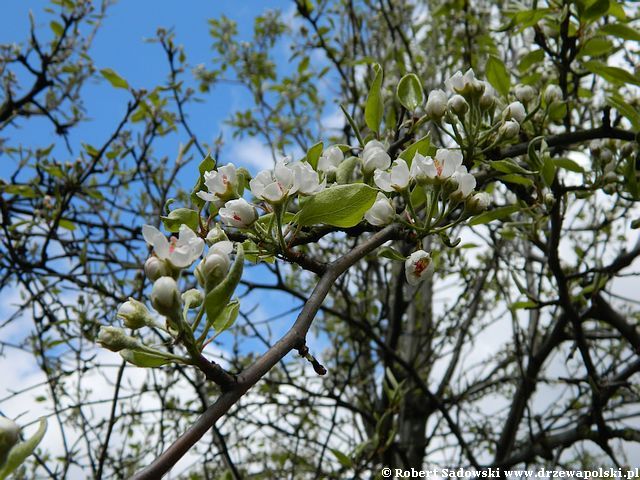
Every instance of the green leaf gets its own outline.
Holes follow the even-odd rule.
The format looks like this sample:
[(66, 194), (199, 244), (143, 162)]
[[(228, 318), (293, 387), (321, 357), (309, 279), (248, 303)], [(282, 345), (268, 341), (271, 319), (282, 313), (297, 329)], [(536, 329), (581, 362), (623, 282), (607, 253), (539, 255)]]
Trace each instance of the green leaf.
[(360, 131), (352, 117), (347, 111), (343, 105), (339, 105), (348, 122), (355, 135), (358, 140), (361, 147), (364, 147), (364, 142), (361, 135)]
[(615, 93), (607, 97), (606, 102), (611, 106), (617, 110), (621, 114), (629, 120), (636, 131), (640, 130), (640, 110), (630, 104), (625, 100), (619, 95), (619, 94)]
[(351, 156), (341, 162), (336, 171), (336, 182), (339, 184), (346, 184), (351, 183), (354, 171), (360, 160), (356, 157)]
[(533, 181), (529, 178), (525, 177), (519, 174), (506, 174), (498, 177), (498, 179), (505, 182), (517, 184), (527, 186), (533, 186)]
[(640, 32), (637, 30), (625, 24), (621, 23), (616, 23), (603, 26), (598, 32), (626, 40), (640, 42)]
[(510, 88), (510, 76), (503, 62), (497, 57), (493, 55), (490, 55), (486, 64), (486, 75), (487, 79), (490, 83), (501, 95), (505, 97), (508, 95)]
[(579, 56), (587, 56), (596, 57), (611, 52), (613, 45), (611, 41), (605, 38), (601, 37), (593, 37), (586, 42), (582, 47), (579, 52)]
[(62, 25), (59, 22), (53, 21), (50, 22), (50, 27), (54, 34), (58, 37), (62, 36), (64, 29)]
[(244, 251), (242, 245), (238, 245), (235, 260), (229, 272), (224, 280), (206, 294), (205, 301), (205, 309), (207, 316), (207, 322), (213, 322), (225, 308), (229, 302), (242, 276), (244, 261)]
[(393, 248), (389, 246), (384, 246), (378, 251), (377, 256), (387, 258), (392, 260), (404, 262), (407, 258), (399, 252)]
[(490, 165), (493, 169), (503, 173), (516, 173), (528, 175), (534, 174), (535, 172), (526, 169), (517, 164), (513, 159), (507, 159), (503, 160), (491, 161)]
[(365, 184), (349, 184), (333, 186), (315, 195), (308, 200), (296, 216), (296, 223), (302, 226), (308, 226), (318, 224), (323, 224), (346, 228), (357, 225), (362, 219), (364, 214), (373, 204), (377, 194), (377, 190)]
[(421, 155), (425, 156), (429, 155), (433, 153), (430, 141), (429, 134), (427, 134), (401, 152), (399, 157), (407, 162), (408, 166), (411, 166), (412, 161), (416, 153), (420, 153)]
[(591, 72), (601, 77), (610, 83), (618, 85), (627, 83), (640, 86), (640, 79), (633, 74), (621, 68), (609, 66), (602, 62), (591, 60), (593, 61), (584, 62), (584, 67)]
[(368, 95), (365, 107), (365, 122), (371, 131), (378, 133), (381, 121), (383, 117), (384, 105), (381, 94), (382, 81), (383, 77), (383, 72), (381, 66), (377, 64), (374, 67), (375, 77), (370, 89)]
[(331, 451), (341, 465), (347, 468), (351, 468), (353, 465), (351, 459), (346, 455), (340, 451), (336, 449), (331, 449)]
[(223, 310), (218, 316), (212, 323), (212, 325), (216, 333), (220, 333), (226, 330), (232, 326), (238, 316), (240, 303), (237, 299), (224, 306), (226, 307)]
[(156, 368), (165, 365), (171, 361), (165, 357), (146, 352), (124, 349), (119, 352), (121, 357), (128, 362), (138, 367), (145, 368)]
[(627, 158), (626, 164), (624, 170), (624, 176), (626, 180), (626, 184), (628, 192), (630, 193), (634, 200), (640, 200), (640, 184), (638, 181), (636, 167), (636, 159), (632, 156)]
[(523, 73), (529, 69), (532, 65), (537, 64), (543, 61), (544, 57), (544, 51), (541, 49), (537, 49), (529, 52), (520, 59), (518, 66), (518, 70)]
[(555, 177), (556, 169), (555, 163), (550, 157), (546, 156), (543, 161), (543, 164), (541, 170), (542, 179), (547, 186), (551, 186)]
[(206, 190), (204, 182), (204, 172), (215, 170), (216, 162), (211, 156), (209, 152), (198, 166), (199, 176), (197, 181), (191, 193), (191, 199), (193, 203), (198, 209), (202, 208), (206, 202), (195, 194), (198, 192), (204, 190)]
[(606, 14), (609, 9), (610, 4), (609, 0), (594, 0), (587, 7), (580, 17), (582, 21), (583, 20), (587, 22), (592, 22), (596, 20)]
[(323, 151), (323, 142), (319, 142), (308, 148), (306, 157), (307, 161), (311, 166), (314, 170), (317, 169), (318, 160), (321, 155)]
[(59, 227), (63, 228), (70, 231), (74, 231), (76, 229), (76, 225), (71, 221), (67, 219), (60, 219), (58, 225), (59, 223)]
[(538, 306), (537, 302), (532, 301), (528, 300), (530, 301), (521, 301), (515, 302), (509, 305), (509, 308), (514, 311), (520, 309), (528, 309), (537, 308)]
[(165, 229), (170, 232), (178, 232), (183, 223), (196, 233), (198, 231), (199, 223), (199, 215), (197, 211), (185, 208), (178, 208), (170, 212), (168, 216), (161, 216)]
[(423, 103), (424, 99), (423, 89), (419, 78), (414, 74), (408, 74), (403, 76), (398, 85), (396, 93), (399, 101), (407, 110), (412, 112)]
[(17, 444), (10, 450), (5, 463), (0, 470), (0, 480), (4, 479), (21, 465), (27, 457), (33, 453), (45, 434), (47, 427), (47, 422), (45, 418), (41, 418), (38, 429), (34, 435), (25, 441)]
[(494, 220), (503, 219), (518, 211), (520, 207), (517, 205), (508, 205), (491, 210), (483, 213), (475, 217), (470, 221), (469, 220), (468, 225), (472, 226), (489, 223)]
[(105, 68), (100, 71), (103, 77), (110, 82), (113, 87), (127, 89), (130, 87), (129, 86), (126, 80), (121, 77), (113, 70), (109, 68)]
[(584, 173), (584, 169), (578, 163), (571, 159), (567, 158), (556, 158), (552, 160), (557, 168), (563, 168), (563, 169), (578, 173)]

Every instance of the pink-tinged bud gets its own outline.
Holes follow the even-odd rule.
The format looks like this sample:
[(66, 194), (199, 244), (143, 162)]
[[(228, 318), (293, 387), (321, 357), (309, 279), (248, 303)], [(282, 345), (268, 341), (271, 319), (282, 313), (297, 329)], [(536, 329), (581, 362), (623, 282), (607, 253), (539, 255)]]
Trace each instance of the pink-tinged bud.
[(425, 278), (427, 273), (432, 270), (432, 260), (430, 254), (423, 250), (419, 250), (411, 254), (411, 255), (405, 262), (405, 272), (408, 283), (413, 286), (418, 285)]
[(181, 296), (176, 281), (171, 277), (165, 276), (160, 278), (154, 283), (151, 294), (151, 301), (155, 310), (162, 315), (166, 316), (170, 316), (180, 311), (181, 305)]
[(219, 213), (222, 220), (226, 225), (241, 228), (248, 228), (257, 220), (258, 216), (255, 208), (245, 200), (242, 198), (241, 198), (227, 202), (224, 207), (219, 210)]

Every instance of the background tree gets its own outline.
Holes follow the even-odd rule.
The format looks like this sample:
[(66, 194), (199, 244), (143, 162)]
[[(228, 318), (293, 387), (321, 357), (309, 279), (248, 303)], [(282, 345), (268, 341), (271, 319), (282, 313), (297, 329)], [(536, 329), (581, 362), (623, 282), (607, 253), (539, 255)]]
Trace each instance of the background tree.
[[(21, 309), (7, 325), (27, 311), (34, 321), (31, 342), (4, 346), (32, 350), (48, 379), (50, 403), (65, 440), (61, 461), (37, 455), (38, 474), (60, 479), (79, 469), (96, 478), (127, 478), (158, 455), (186, 430), (187, 447), (213, 425), (212, 438), (195, 445), (192, 475), (215, 479), (223, 466), (233, 478), (334, 478), (373, 476), (382, 466), (416, 468), (428, 465), (583, 468), (632, 464), (638, 394), (632, 380), (638, 368), (637, 297), (625, 284), (640, 247), (631, 234), (638, 195), (636, 133), (640, 124), (637, 102), (637, 10), (622, 2), (552, 2), (518, 7), (490, 2), (298, 2), (292, 26), (270, 11), (256, 18), (253, 42), (241, 43), (232, 19), (210, 20), (215, 62), (194, 69), (202, 99), (215, 94), (219, 82), (238, 82), (251, 94), (256, 106), (229, 119), (238, 136), (258, 136), (270, 147), (274, 160), (281, 151), (313, 157), (315, 140), (352, 145), (359, 143), (350, 121), (332, 133), (322, 128), (322, 115), (335, 98), (366, 135), (365, 104), (375, 76), (373, 61), (384, 69), (384, 122), (380, 134), (392, 158), (429, 133), (431, 146), (466, 146), (465, 164), (492, 198), (490, 210), (472, 225), (461, 224), (449, 232), (450, 241), (428, 236), (424, 248), (434, 253), (435, 273), (416, 288), (406, 284), (403, 265), (392, 258), (410, 255), (416, 241), (392, 233), (390, 249), (368, 254), (335, 281), (314, 322), (310, 345), (330, 375), (318, 377), (307, 361), (289, 355), (266, 374), (250, 366), (258, 385), (236, 402), (241, 389), (222, 395), (235, 404), (215, 404), (195, 424), (193, 419), (219, 396), (219, 387), (191, 368), (175, 364), (150, 371), (142, 385), (122, 383), (130, 366), (94, 353), (98, 326), (113, 324), (118, 303), (150, 291), (140, 268), (147, 254), (139, 229), (145, 217), (155, 222), (170, 196), (188, 207), (190, 197), (175, 186), (180, 171), (200, 157), (213, 148), (216, 158), (225, 159), (224, 148), (194, 138), (187, 111), (196, 94), (188, 86), (188, 58), (169, 31), (159, 30), (157, 41), (168, 59), (169, 80), (150, 92), (135, 91), (113, 71), (95, 72), (86, 52), (107, 6), (63, 1), (52, 27), (54, 40), (42, 42), (36, 29), (24, 47), (6, 46), (2, 62), (4, 89), (0, 110), (5, 132), (39, 114), (50, 121), (63, 142), (83, 116), (81, 86), (95, 74), (132, 93), (124, 114), (101, 145), (69, 146), (76, 163), (55, 162), (47, 145), (27, 146), (4, 141), (2, 153), (21, 160), (2, 187), (2, 291), (19, 285), (24, 295)], [(366, 247), (372, 228), (364, 223), (349, 229), (314, 227), (303, 232), (295, 251), (303, 255), (255, 267), (258, 273), (242, 278), (246, 289), (238, 322), (219, 339), (227, 349), (224, 365), (230, 373), (243, 371), (291, 326), (290, 315), (264, 319), (248, 308), (261, 292), (277, 290), (308, 305), (316, 303), (310, 293), (325, 262)], [(471, 67), (496, 88), (500, 109), (516, 99), (527, 106), (527, 117), (510, 143), (484, 144), (471, 137), (452, 139), (426, 118), (424, 105), (411, 112), (394, 95), (399, 80), (410, 71), (420, 79), (426, 97), (455, 73)], [(96, 371), (115, 379), (108, 417), (97, 415), (85, 392)], [(184, 139), (178, 161), (168, 162), (152, 148), (157, 139), (177, 130)], [(283, 37), (292, 41), (292, 68), (278, 68), (275, 46)], [(152, 476), (178, 459), (171, 455), (160, 456)], [(16, 80), (19, 65), (33, 77)], [(325, 84), (336, 85), (329, 95), (319, 90)], [(205, 352), (220, 364), (220, 352)]]

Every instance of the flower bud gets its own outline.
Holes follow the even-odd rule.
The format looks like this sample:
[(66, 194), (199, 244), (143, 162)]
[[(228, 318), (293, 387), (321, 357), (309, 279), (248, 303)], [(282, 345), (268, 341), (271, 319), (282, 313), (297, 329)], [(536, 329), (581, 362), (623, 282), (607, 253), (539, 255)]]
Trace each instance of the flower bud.
[(189, 309), (199, 308), (203, 304), (204, 297), (201, 291), (195, 288), (187, 291), (182, 294), (182, 299), (185, 305), (187, 305)]
[(423, 250), (418, 250), (410, 255), (410, 256), (405, 262), (405, 273), (407, 281), (409, 284), (414, 286), (419, 284), (424, 278), (426, 273), (430, 271), (432, 266), (432, 260), (430, 254)]
[(479, 105), (482, 111), (487, 111), (494, 107), (496, 101), (495, 96), (495, 92), (492, 86), (486, 82), (484, 82), (485, 86), (484, 92), (479, 100)]
[(553, 84), (547, 86), (544, 93), (544, 100), (547, 105), (549, 105), (554, 102), (562, 100), (563, 96), (562, 89), (557, 85)]
[(20, 428), (15, 422), (5, 417), (0, 417), (0, 469), (4, 463), (9, 452), (19, 441)]
[(127, 328), (136, 329), (153, 324), (153, 319), (150, 314), (150, 313), (144, 304), (130, 297), (129, 300), (123, 303), (118, 309), (117, 316), (123, 320), (124, 324)]
[(221, 228), (217, 223), (214, 228), (209, 231), (206, 237), (206, 241), (208, 245), (211, 245), (221, 241), (227, 241), (228, 239), (227, 235)]
[[(123, 329), (109, 326), (101, 326), (98, 334), (97, 341), (101, 346), (115, 352), (125, 349), (135, 349), (140, 347), (140, 343), (137, 339), (126, 334)], [(170, 277), (162, 277), (166, 279)]]
[(163, 276), (171, 276), (171, 268), (164, 261), (159, 258), (155, 256), (150, 256), (146, 261), (144, 266), (144, 270), (147, 277), (150, 281), (155, 282), (159, 278)]
[(227, 254), (214, 252), (208, 254), (197, 267), (197, 278), (201, 286), (205, 287), (208, 291), (225, 278), (230, 267), (230, 260)]
[(525, 108), (523, 104), (519, 102), (513, 102), (504, 109), (503, 114), (503, 118), (508, 120), (512, 119), (521, 124), (525, 120), (526, 116), (526, 112)]
[(427, 101), (425, 109), (426, 113), (432, 121), (439, 121), (443, 117), (446, 112), (447, 108), (447, 98), (446, 93), (441, 89), (430, 91)]
[(491, 201), (490, 195), (486, 192), (479, 192), (474, 195), (469, 200), (467, 204), (467, 208), (473, 215), (481, 213), (487, 209)]
[(508, 120), (501, 125), (498, 132), (500, 138), (507, 140), (512, 139), (517, 137), (520, 131), (520, 126), (518, 122), (513, 120)]
[(391, 163), (391, 158), (385, 149), (383, 144), (377, 140), (372, 140), (365, 145), (362, 156), (363, 164), (363, 171), (367, 174), (371, 174), (377, 169), (384, 170), (388, 169)]
[(515, 95), (517, 99), (524, 104), (528, 104), (530, 102), (536, 97), (536, 93), (533, 87), (526, 85), (520, 85), (515, 86)]
[(376, 200), (368, 211), (364, 214), (364, 218), (371, 224), (377, 226), (383, 226), (392, 222), (395, 216), (395, 210), (391, 204), (390, 200), (382, 193), (378, 192)]
[(591, 155), (598, 158), (602, 151), (602, 141), (598, 140), (592, 140), (589, 146)]
[(452, 112), (461, 118), (469, 109), (469, 105), (465, 99), (461, 95), (457, 94), (452, 96), (447, 103), (447, 108)]
[(226, 225), (241, 228), (248, 228), (257, 220), (258, 216), (256, 209), (243, 198), (237, 199), (226, 202), (225, 206), (218, 211), (222, 220)]
[(608, 171), (603, 177), (603, 183), (605, 184), (609, 184), (617, 182), (618, 178), (617, 174), (612, 171)]
[(546, 193), (544, 196), (544, 202), (548, 209), (552, 208), (555, 203), (555, 198), (554, 194), (550, 193)]
[(181, 307), (181, 299), (179, 290), (176, 281), (171, 277), (163, 276), (154, 283), (151, 294), (151, 301), (154, 308), (159, 313), (166, 316), (170, 316), (174, 313), (179, 311)]

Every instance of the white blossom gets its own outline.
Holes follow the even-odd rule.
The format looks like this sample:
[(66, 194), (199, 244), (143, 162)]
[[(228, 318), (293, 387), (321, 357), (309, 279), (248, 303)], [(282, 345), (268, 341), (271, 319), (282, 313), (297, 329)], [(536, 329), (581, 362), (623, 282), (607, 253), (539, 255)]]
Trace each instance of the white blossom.
[(204, 201), (216, 202), (220, 200), (227, 200), (237, 196), (238, 181), (236, 169), (234, 163), (230, 163), (220, 167), (216, 170), (210, 171), (204, 173), (204, 182), (209, 192), (200, 191), (196, 193)]
[(279, 203), (288, 195), (296, 192), (295, 183), (295, 175), (293, 169), (289, 167), (285, 159), (276, 163), (274, 170), (263, 170), (254, 178), (250, 182), (250, 188), (252, 193), (258, 198), (273, 204)]
[(300, 162), (293, 165), (292, 169), (294, 173), (294, 185), (297, 193), (303, 195), (313, 195), (323, 190), (326, 185), (326, 179), (320, 184), (318, 173), (306, 162)]
[(143, 236), (146, 242), (154, 247), (154, 251), (159, 259), (168, 261), (174, 266), (178, 268), (184, 268), (190, 265), (202, 254), (204, 247), (204, 240), (199, 237), (188, 226), (181, 224), (179, 231), (179, 235), (177, 239), (173, 235), (169, 241), (165, 235), (156, 228), (150, 225), (143, 225), (142, 230)]
[(430, 91), (427, 101), (425, 109), (428, 116), (433, 120), (439, 120), (443, 117), (446, 112), (447, 106), (447, 96), (445, 92), (440, 89)]
[(405, 262), (405, 273), (407, 281), (409, 284), (414, 286), (419, 284), (424, 278), (426, 273), (431, 270), (432, 262), (430, 254), (423, 250), (419, 250), (412, 253), (409, 258)]
[(450, 195), (454, 199), (461, 200), (468, 197), (473, 191), (476, 185), (476, 180), (475, 176), (471, 174), (467, 171), (466, 167), (461, 165), (457, 168), (452, 177), (457, 183), (457, 189)]
[(383, 226), (392, 222), (395, 216), (395, 210), (390, 201), (382, 192), (378, 192), (376, 199), (370, 209), (364, 214), (364, 218), (371, 224), (377, 226)]
[(337, 168), (344, 159), (344, 154), (341, 149), (337, 145), (333, 145), (324, 150), (320, 157), (318, 161), (318, 170), (324, 172), (328, 174), (335, 172)]
[(479, 101), (479, 105), (482, 110), (487, 110), (491, 109), (494, 105), (496, 100), (496, 93), (493, 87), (487, 82), (482, 81), (484, 87), (484, 91), (481, 96)]
[(253, 224), (257, 220), (258, 216), (256, 209), (243, 198), (227, 201), (225, 206), (219, 210), (220, 217), (226, 225), (241, 228), (247, 228)]
[(449, 79), (445, 80), (445, 86), (451, 91), (465, 96), (475, 95), (480, 96), (484, 92), (485, 86), (484, 82), (477, 80), (472, 69), (468, 69), (463, 75), (460, 71), (458, 71), (452, 75)]
[(380, 141), (372, 140), (367, 143), (364, 148), (362, 157), (363, 161), (363, 171), (366, 173), (370, 173), (378, 169), (384, 170), (388, 169), (391, 163), (391, 159), (384, 146)]
[(434, 158), (430, 157), (425, 157), (417, 152), (413, 160), (410, 172), (411, 176), (420, 182), (427, 182), (435, 180), (445, 180), (453, 175), (457, 168), (462, 165), (463, 158), (462, 153), (458, 150), (442, 149), (438, 149)]
[(380, 189), (386, 192), (401, 191), (407, 188), (411, 179), (409, 167), (403, 159), (399, 159), (394, 162), (390, 171), (388, 172), (384, 170), (376, 170), (374, 174), (374, 182)]
[(521, 124), (527, 116), (526, 111), (524, 105), (520, 102), (513, 102), (504, 109), (503, 114), (503, 118), (509, 120), (507, 119), (512, 119)]

